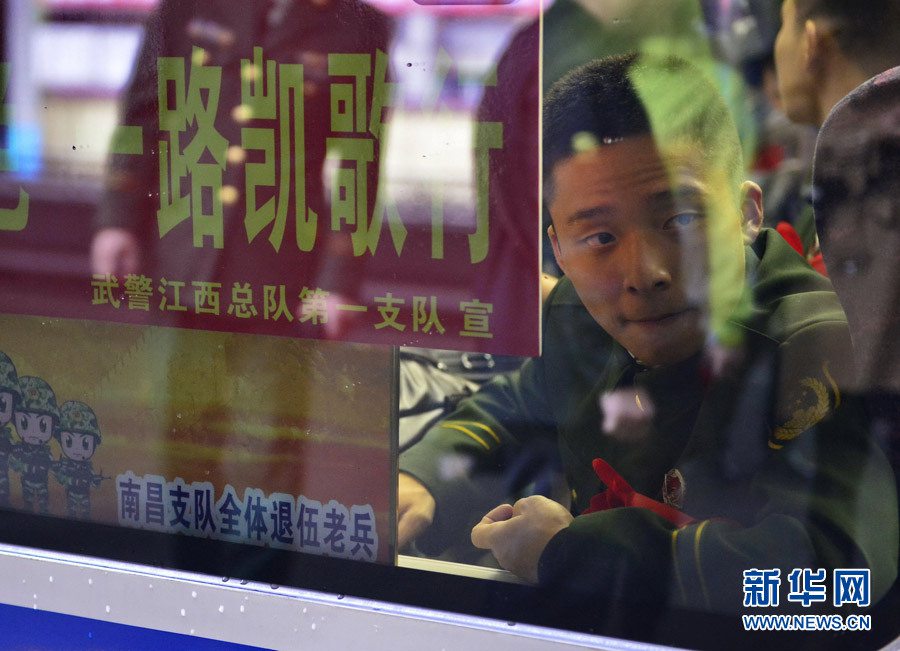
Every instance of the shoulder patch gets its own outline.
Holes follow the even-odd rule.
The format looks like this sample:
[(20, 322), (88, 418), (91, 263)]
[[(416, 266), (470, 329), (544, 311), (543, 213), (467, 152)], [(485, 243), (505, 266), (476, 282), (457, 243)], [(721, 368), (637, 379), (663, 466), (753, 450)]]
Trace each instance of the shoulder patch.
[(841, 400), (840, 391), (828, 368), (828, 363), (824, 362), (821, 367), (824, 380), (814, 377), (804, 377), (789, 394), (789, 402), (793, 410), (785, 421), (774, 429), (768, 444), (771, 449), (781, 449), (785, 443), (798, 437), (805, 431), (826, 418), (832, 411), (840, 406)]

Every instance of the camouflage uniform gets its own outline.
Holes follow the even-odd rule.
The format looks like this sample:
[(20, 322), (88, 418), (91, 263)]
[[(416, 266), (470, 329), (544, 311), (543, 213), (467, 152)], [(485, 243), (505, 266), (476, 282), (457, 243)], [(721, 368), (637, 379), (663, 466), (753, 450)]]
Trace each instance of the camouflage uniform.
[[(90, 515), (90, 488), (99, 486), (103, 476), (94, 474), (91, 459), (78, 460), (62, 456), (53, 465), (52, 470), (56, 479), (66, 490), (67, 513), (70, 517), (88, 519)], [(94, 436), (96, 445), (101, 443), (101, 435), (96, 416), (90, 406), (77, 401), (67, 401), (60, 409), (60, 424), (55, 434), (60, 439), (62, 431)]]
[[(27, 443), (23, 440), (14, 445), (10, 457), (10, 466), (21, 474), (23, 503), (26, 510), (47, 513), (48, 509), (48, 475), (52, 460), (48, 443), (35, 444)], [(53, 418), (54, 428), (59, 421), (59, 411), (53, 389), (43, 380), (36, 377), (22, 377), (19, 381), (21, 399), (18, 411), (48, 415)]]
[(91, 460), (77, 461), (66, 458), (62, 458), (53, 465), (53, 473), (59, 483), (66, 488), (67, 513), (70, 517), (88, 519), (90, 515), (91, 504), (90, 499), (90, 488), (99, 486), (102, 480), (102, 475), (94, 474)]
[[(8, 507), (10, 493), (8, 471), (10, 454), (13, 448), (12, 426), (9, 422), (0, 424), (0, 507)], [(0, 351), (0, 393), (12, 393), (13, 410), (20, 398), (20, 394), (17, 373), (15, 367), (9, 357), (4, 353)]]

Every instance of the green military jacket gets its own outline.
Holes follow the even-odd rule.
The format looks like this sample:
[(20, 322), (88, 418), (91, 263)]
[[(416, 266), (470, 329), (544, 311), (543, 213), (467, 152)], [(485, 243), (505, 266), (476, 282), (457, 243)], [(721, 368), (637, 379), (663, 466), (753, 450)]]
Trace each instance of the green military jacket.
[[(766, 229), (747, 252), (748, 289), (744, 309), (732, 320), (742, 338), (737, 361), (713, 376), (702, 354), (667, 368), (642, 368), (594, 322), (567, 279), (562, 280), (544, 305), (543, 356), (528, 361), (519, 372), (486, 385), (401, 457), (400, 468), (426, 484), (438, 503), (433, 526), (419, 542), (424, 551), (461, 539), (485, 512), (508, 497), (519, 462), (555, 443), (573, 496), (572, 513), (581, 513), (604, 487), (591, 467), (594, 458), (603, 458), (637, 491), (662, 502), (665, 479), (678, 472), (679, 507), (696, 521), (680, 529), (650, 510), (625, 506), (581, 516), (551, 540), (539, 561), (540, 582), (563, 590), (712, 610), (734, 611), (741, 607), (743, 570), (780, 568), (785, 586), (791, 568), (871, 567), (873, 600), (885, 593), (896, 577), (898, 549), (897, 497), (891, 468), (869, 436), (861, 409), (840, 388), (851, 367), (846, 320), (828, 281), (815, 272), (774, 232)], [(656, 408), (650, 433), (638, 443), (615, 440), (602, 433), (599, 398), (604, 392), (631, 387), (643, 389)]]

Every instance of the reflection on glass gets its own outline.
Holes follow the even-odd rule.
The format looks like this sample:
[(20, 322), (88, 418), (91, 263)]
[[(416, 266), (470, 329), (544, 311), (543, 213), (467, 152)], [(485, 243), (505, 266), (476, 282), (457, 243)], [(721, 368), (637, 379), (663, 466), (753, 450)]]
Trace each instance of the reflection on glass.
[[(392, 360), (390, 348), (309, 341), (319, 339), (531, 352), (537, 349), (537, 275), (509, 297), (495, 291), (480, 270), (500, 263), (503, 232), (491, 226), (488, 179), (493, 151), (504, 147), (502, 115), (478, 122), (475, 112), (505, 37), (534, 7), (449, 9), (337, 0), (326, 2), (162, 2), (99, 4), (88, 2), (14, 3), (4, 12), (9, 59), (2, 62), (4, 171), (0, 215), (3, 383), (0, 498), (4, 507), (134, 528), (370, 561), (393, 561), (392, 466)], [(533, 306), (527, 319), (513, 314), (503, 299)], [(536, 260), (534, 240), (519, 254)], [(537, 211), (521, 219), (536, 228)]]
[[(816, 606), (822, 611), (842, 605), (849, 571), (862, 586), (851, 601), (860, 607), (876, 603), (896, 580), (898, 537), (896, 495), (892, 470), (876, 442), (862, 402), (847, 391), (853, 376), (853, 358), (842, 308), (828, 281), (798, 256), (779, 233), (762, 227), (762, 191), (744, 175), (738, 130), (708, 68), (648, 53), (596, 60), (565, 75), (545, 96), (543, 119), (544, 198), (552, 220), (548, 235), (563, 277), (544, 303), (543, 355), (481, 388), (401, 456), (399, 542), (433, 555), (456, 545), (490, 551), (496, 563), (527, 581), (539, 584), (562, 603), (603, 613), (611, 601), (637, 604), (648, 617), (676, 607), (731, 613), (762, 607), (791, 611)], [(521, 474), (523, 460), (548, 455), (555, 446), (571, 494), (537, 490)]]

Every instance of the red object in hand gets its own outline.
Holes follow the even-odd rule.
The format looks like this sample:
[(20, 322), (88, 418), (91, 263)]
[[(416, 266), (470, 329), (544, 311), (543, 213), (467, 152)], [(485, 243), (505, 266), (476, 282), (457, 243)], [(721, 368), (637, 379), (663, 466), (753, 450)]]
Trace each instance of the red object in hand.
[(659, 515), (679, 528), (695, 522), (694, 518), (668, 505), (650, 498), (635, 491), (620, 474), (615, 471), (609, 463), (598, 457), (592, 463), (594, 471), (607, 487), (606, 490), (592, 497), (588, 508), (583, 511), (582, 515), (614, 508), (628, 506), (648, 509)]

